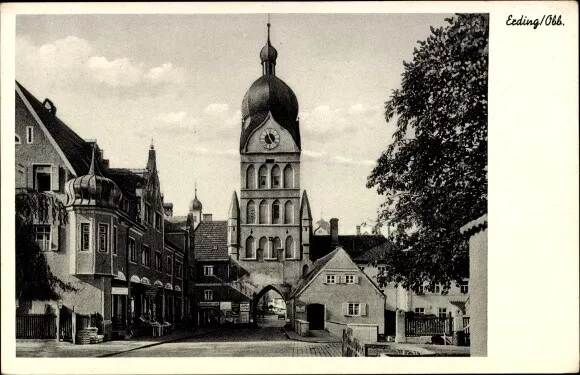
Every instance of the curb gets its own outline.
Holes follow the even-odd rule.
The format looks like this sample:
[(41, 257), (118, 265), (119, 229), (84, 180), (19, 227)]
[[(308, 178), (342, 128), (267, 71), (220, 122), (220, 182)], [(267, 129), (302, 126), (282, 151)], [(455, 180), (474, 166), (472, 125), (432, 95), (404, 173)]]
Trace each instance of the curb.
[(98, 355), (97, 358), (110, 357), (126, 353), (137, 350), (148, 348), (155, 346), (187, 339), (202, 335), (209, 332), (210, 331), (201, 333), (192, 332), (191, 334), (176, 338), (171, 339), (164, 341), (156, 342), (133, 348), (116, 352)]

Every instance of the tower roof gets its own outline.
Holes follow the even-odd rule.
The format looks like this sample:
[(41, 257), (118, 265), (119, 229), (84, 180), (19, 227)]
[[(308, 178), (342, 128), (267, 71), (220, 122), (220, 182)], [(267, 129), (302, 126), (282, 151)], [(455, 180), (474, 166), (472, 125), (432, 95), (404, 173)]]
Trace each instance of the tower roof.
[(305, 189), (303, 192), (301, 207), (301, 219), (311, 220), (312, 218), (309, 201), (307, 194)]
[(190, 213), (192, 211), (202, 211), (202, 203), (198, 200), (197, 195), (197, 187), (195, 187), (195, 194), (194, 199), (190, 202), (189, 209)]
[(231, 219), (239, 219), (239, 207), (238, 198), (236, 193), (234, 190), (232, 197), (229, 212), (228, 218)]

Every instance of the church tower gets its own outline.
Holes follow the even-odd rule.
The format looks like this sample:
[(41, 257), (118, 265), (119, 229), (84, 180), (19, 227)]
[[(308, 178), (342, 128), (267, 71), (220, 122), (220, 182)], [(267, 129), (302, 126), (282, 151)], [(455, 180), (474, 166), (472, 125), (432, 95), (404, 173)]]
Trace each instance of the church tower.
[[(249, 88), (242, 101), (242, 125), (240, 141), (240, 154), (241, 190), (239, 204), (235, 193), (232, 199), (229, 222), (230, 231), (228, 247), (231, 253), (251, 275), (265, 275), (269, 280), (276, 279), (281, 284), (294, 284), (302, 274), (305, 265), (310, 268), (309, 247), (312, 221), (306, 192), (301, 200), (300, 177), (300, 165), (301, 147), (298, 117), (298, 101), (292, 89), (276, 75), (277, 52), (270, 42), (270, 24), (268, 24), (268, 35), (266, 43), (260, 52), (262, 75)], [(239, 237), (233, 235), (233, 223), (239, 227)]]
[(190, 216), (193, 224), (194, 229), (198, 226), (202, 219), (202, 203), (198, 200), (197, 195), (197, 185), (196, 183), (195, 189), (195, 193), (194, 198), (190, 203), (189, 208), (189, 212), (188, 216)]

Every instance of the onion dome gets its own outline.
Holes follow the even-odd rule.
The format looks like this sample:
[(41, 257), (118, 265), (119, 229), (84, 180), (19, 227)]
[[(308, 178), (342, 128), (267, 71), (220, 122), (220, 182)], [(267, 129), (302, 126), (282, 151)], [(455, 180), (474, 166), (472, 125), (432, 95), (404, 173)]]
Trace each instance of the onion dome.
[(105, 177), (95, 174), (95, 149), (93, 148), (92, 158), (90, 168), (87, 174), (68, 181), (65, 187), (65, 191), (67, 198), (66, 206), (74, 206), (78, 205), (87, 206), (95, 206), (111, 208), (118, 208), (122, 199), (122, 195), (121, 191), (113, 181)]
[(198, 200), (197, 195), (197, 186), (195, 189), (195, 195), (194, 199), (190, 202), (189, 209), (190, 212), (197, 211), (202, 211), (202, 203)]
[(268, 24), (268, 37), (266, 45), (262, 48), (260, 55), (263, 69), (262, 71), (263, 75), (252, 84), (246, 93), (243, 99), (241, 109), (243, 127), (241, 137), (240, 148), (243, 149), (248, 138), (255, 128), (261, 125), (270, 113), (275, 121), (288, 131), (300, 149), (300, 138), (298, 116), (299, 109), (297, 97), (289, 86), (275, 75), (275, 67), (277, 56), (277, 50), (270, 44), (269, 32), (270, 24)]

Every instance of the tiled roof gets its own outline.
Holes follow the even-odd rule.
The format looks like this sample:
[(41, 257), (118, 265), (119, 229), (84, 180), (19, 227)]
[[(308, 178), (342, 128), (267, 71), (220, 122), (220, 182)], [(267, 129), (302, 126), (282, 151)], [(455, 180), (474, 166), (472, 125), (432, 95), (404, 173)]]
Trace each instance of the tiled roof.
[(352, 260), (358, 263), (364, 263), (368, 262), (385, 260), (387, 255), (393, 248), (393, 243), (387, 241), (372, 248)]
[(298, 294), (318, 273), (334, 256), (341, 248), (337, 248), (331, 252), (323, 257), (315, 261), (311, 270), (305, 275), (299, 279), (296, 287), (291, 296)]
[(128, 169), (120, 168), (110, 168), (108, 171), (107, 176), (116, 183), (125, 195), (134, 196), (136, 189), (144, 186), (146, 182), (143, 177), (134, 173)]
[(170, 246), (173, 248), (182, 252), (184, 251), (184, 247), (183, 244), (179, 244), (173, 241), (166, 236), (164, 236), (164, 240), (165, 244)]
[[(63, 122), (42, 105), (42, 103), (27, 90), (16, 80), (16, 84), (21, 91), (51, 135), (59, 146), (78, 176), (85, 175), (88, 171), (90, 166), (92, 153), (92, 145), (84, 140)], [(94, 168), (100, 173), (103, 169), (97, 162)]]
[(198, 225), (194, 232), (195, 258), (197, 260), (223, 260), (228, 258), (227, 241), (227, 221), (201, 221)]
[(182, 229), (185, 229), (187, 226), (187, 216), (173, 216), (166, 219), (176, 226)]
[[(339, 235), (338, 238), (339, 245), (345, 250), (352, 259), (356, 259), (371, 249), (388, 241), (387, 238), (381, 235)], [(333, 251), (335, 247), (331, 245), (331, 235), (318, 235), (311, 238), (311, 259), (314, 260), (318, 259)]]
[(166, 233), (183, 233), (185, 229), (173, 222), (167, 219), (165, 219), (164, 222), (164, 229)]

